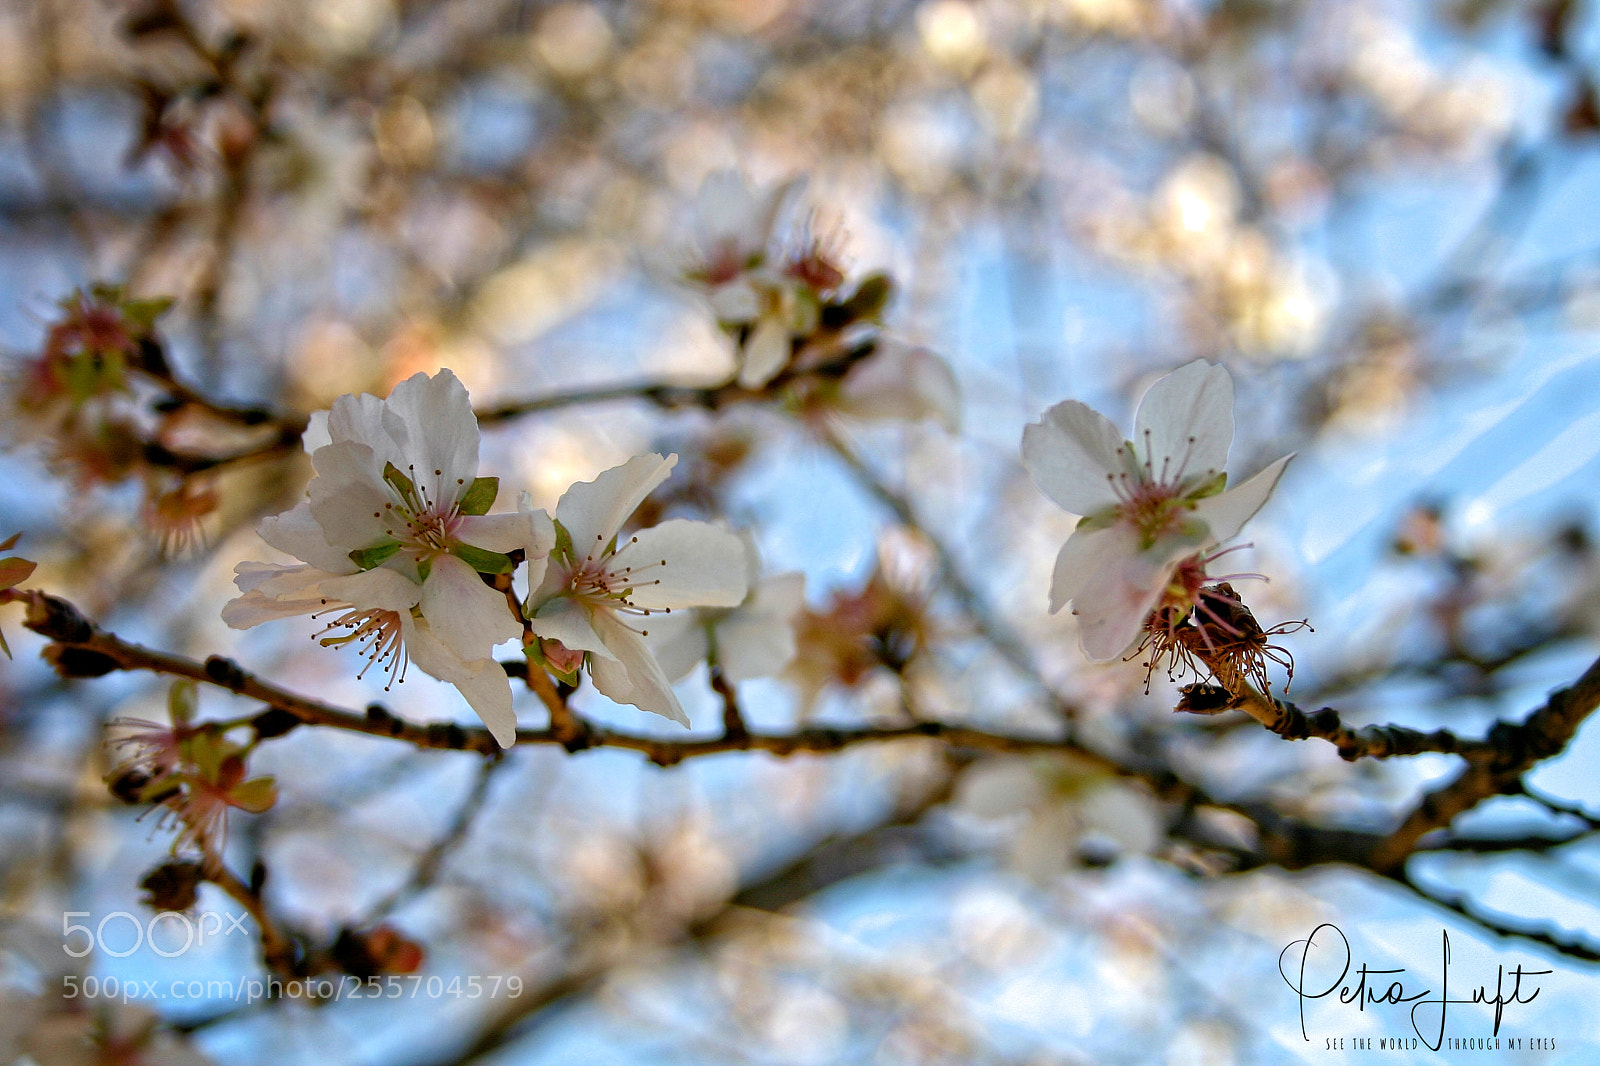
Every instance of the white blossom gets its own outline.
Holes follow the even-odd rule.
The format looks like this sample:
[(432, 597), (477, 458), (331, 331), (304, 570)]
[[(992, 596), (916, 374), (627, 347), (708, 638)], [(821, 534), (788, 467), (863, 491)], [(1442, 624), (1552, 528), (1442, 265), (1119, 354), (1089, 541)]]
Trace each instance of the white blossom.
[(646, 496), (668, 476), (678, 458), (651, 453), (601, 473), (594, 481), (575, 484), (559, 500), (555, 517), (556, 543), (542, 582), (535, 586), (524, 609), (536, 634), (568, 654), (582, 657), (598, 690), (610, 698), (688, 724), (670, 681), (645, 642), (652, 616), (690, 607), (735, 607), (747, 596), (743, 545), (736, 535), (705, 522), (673, 519), (619, 541), (618, 530)]
[(704, 288), (708, 302), (721, 324), (748, 330), (739, 351), (738, 383), (747, 388), (762, 388), (788, 364), (791, 356), (791, 336), (805, 334), (815, 328), (818, 309), (814, 297), (783, 271), (777, 229), (782, 214), (804, 183), (798, 179), (757, 192), (738, 171), (726, 170), (710, 173), (699, 189), (696, 206), (697, 261), (688, 276)]
[(314, 416), (303, 438), (316, 472), (307, 489), (308, 499), (287, 512), (264, 520), (257, 531), (270, 545), (302, 560), (304, 565), (242, 563), (235, 570), (241, 595), (224, 607), (223, 620), (237, 629), (296, 614), (333, 615), (323, 645), (355, 644), (374, 663), (384, 663), (392, 679), (402, 679), (407, 662), (458, 687), (503, 747), (514, 741), (515, 721), (508, 678), (492, 658), (492, 647), (523, 632), (503, 593), (485, 585), (479, 574), (509, 573), (514, 565), (506, 553), (521, 550), (528, 564), (530, 585), (540, 582), (555, 533), (543, 510), (486, 515), (499, 486), (494, 478), (477, 478), (479, 432), (466, 390), (448, 369), (431, 378), (421, 373), (397, 385), (386, 401), (367, 394), (340, 396), (327, 416)]
[(1097, 661), (1115, 658), (1132, 644), (1181, 560), (1206, 547), (1234, 537), (1270, 496), (1291, 456), (1282, 457), (1236, 488), (1226, 491), (1225, 463), (1233, 435), (1232, 382), (1226, 369), (1196, 360), (1154, 382), (1136, 412), (1134, 440), (1126, 442), (1107, 418), (1075, 400), (1059, 403), (1023, 432), (1022, 457), (1040, 491), (1068, 511), (1084, 516), (1057, 556), (1050, 592), (1052, 614), (1070, 601), (1080, 621), (1080, 638), (1085, 652)]

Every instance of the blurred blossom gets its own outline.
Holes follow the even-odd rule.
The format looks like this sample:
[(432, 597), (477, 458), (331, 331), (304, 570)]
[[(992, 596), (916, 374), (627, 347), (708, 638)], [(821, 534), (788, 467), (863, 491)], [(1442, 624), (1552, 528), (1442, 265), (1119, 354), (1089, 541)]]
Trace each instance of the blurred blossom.
[(1202, 155), (1189, 158), (1168, 176), (1157, 195), (1157, 219), (1181, 251), (1192, 249), (1198, 254), (1206, 254), (1232, 226), (1238, 207), (1237, 183), (1228, 164), (1213, 156)]
[(1037, 119), (1039, 107), (1039, 90), (1036, 80), (1023, 68), (1007, 64), (996, 64), (974, 81), (972, 89), (974, 99), (979, 105), (986, 126), (995, 136), (1008, 140), (1018, 138), (1030, 131)]
[(974, 5), (968, 0), (926, 0), (917, 7), (915, 19), (923, 45), (935, 61), (960, 73), (970, 72), (983, 58), (987, 49), (984, 26)]
[(1166, 0), (1058, 0), (1071, 22), (1091, 32), (1106, 32), (1132, 37), (1156, 36), (1166, 24), (1165, 12)]
[(853, 365), (841, 383), (835, 408), (842, 413), (862, 419), (908, 421), (931, 420), (953, 434), (959, 432), (961, 416), (961, 399), (958, 385), (947, 363), (932, 351), (892, 339), (884, 339), (878, 343), (877, 352)]
[(936, 191), (949, 179), (950, 173), (964, 162), (970, 150), (969, 122), (963, 120), (962, 114), (947, 101), (926, 101), (918, 99), (896, 103), (885, 113), (880, 129), (880, 149), (885, 162), (898, 179), (913, 191), (926, 194)]
[(663, 620), (652, 639), (652, 648), (667, 677), (675, 681), (684, 677), (701, 660), (715, 665), (728, 681), (736, 683), (757, 677), (776, 676), (786, 668), (795, 655), (794, 619), (804, 606), (804, 573), (791, 572), (762, 577), (759, 556), (752, 539), (743, 536), (748, 594), (740, 606), (729, 608), (697, 608)]
[(533, 39), (533, 49), (536, 55), (558, 75), (570, 78), (580, 77), (592, 71), (605, 60), (612, 46), (613, 35), (605, 16), (591, 3), (563, 3), (548, 9), (540, 18)]
[(1155, 131), (1168, 135), (1177, 134), (1187, 129), (1192, 119), (1195, 91), (1194, 80), (1185, 69), (1164, 56), (1156, 55), (1141, 61), (1130, 80), (1129, 87), (1130, 104), (1140, 121)]
[(501, 345), (521, 344), (536, 338), (588, 307), (619, 271), (623, 261), (618, 249), (607, 243), (575, 238), (543, 244), (537, 251), (497, 273), (481, 285), (472, 306), (472, 316), (476, 325)]
[(162, 1029), (160, 1017), (149, 1008), (110, 1001), (61, 1002), (59, 1009), (40, 1018), (20, 1042), (37, 1066), (211, 1066), (212, 1061), (174, 1033)]
[(311, 9), (312, 39), (328, 51), (349, 53), (361, 50), (387, 29), (395, 14), (390, 0), (319, 0)]

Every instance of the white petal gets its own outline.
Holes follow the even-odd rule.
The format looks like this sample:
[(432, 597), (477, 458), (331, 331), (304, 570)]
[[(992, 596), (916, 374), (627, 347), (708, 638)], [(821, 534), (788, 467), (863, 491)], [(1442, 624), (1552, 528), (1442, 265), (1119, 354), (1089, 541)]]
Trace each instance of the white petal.
[(757, 227), (758, 211), (755, 196), (741, 173), (735, 169), (713, 171), (704, 178), (697, 193), (696, 212), (698, 235), (705, 250), (714, 253), (722, 243), (731, 241), (744, 249), (750, 242), (749, 234)]
[(1200, 500), (1195, 506), (1194, 514), (1207, 524), (1212, 539), (1217, 542), (1226, 541), (1237, 535), (1245, 523), (1261, 509), (1274, 490), (1292, 455), (1279, 459), (1242, 484), (1219, 495)]
[(379, 567), (372, 570), (329, 580), (319, 586), (320, 594), (331, 600), (345, 602), (359, 608), (392, 611), (407, 619), (411, 618), (411, 608), (418, 604), (422, 594), (422, 587), (398, 571), (385, 567)]
[(757, 613), (788, 620), (796, 616), (804, 605), (805, 574), (799, 572), (787, 572), (771, 576), (755, 584), (747, 601), (740, 611)]
[(795, 633), (789, 618), (774, 614), (742, 610), (729, 613), (714, 629), (716, 660), (728, 681), (737, 682), (757, 677), (778, 675), (792, 660), (796, 651)]
[(307, 455), (313, 454), (317, 449), (332, 443), (332, 439), (328, 425), (329, 411), (316, 411), (308, 416), (307, 426), (302, 435), (302, 446)]
[(243, 561), (235, 565), (234, 583), (241, 592), (247, 592), (258, 588), (265, 583), (283, 577), (301, 577), (303, 582), (309, 584), (321, 579), (322, 573), (315, 568), (304, 565), (287, 565), (254, 561)]
[(1138, 553), (1138, 534), (1132, 527), (1119, 523), (1111, 526), (1092, 530), (1076, 530), (1062, 546), (1054, 565), (1049, 603), (1050, 613), (1055, 614), (1067, 603), (1076, 599), (1097, 574), (1115, 569)]
[(760, 297), (748, 280), (742, 276), (715, 288), (708, 297), (713, 312), (720, 322), (737, 323), (751, 322), (760, 317)]
[[(393, 440), (384, 422), (385, 402), (372, 394), (345, 394), (335, 399), (325, 419), (325, 444), (342, 443), (360, 443), (372, 449), (374, 465), (373, 477), (381, 477), (384, 462), (394, 462), (403, 468), (403, 441)], [(308, 446), (308, 453), (314, 455), (317, 449)]]
[(1173, 475), (1181, 468), (1185, 477), (1199, 477), (1224, 470), (1234, 430), (1233, 413), (1233, 384), (1226, 368), (1196, 360), (1156, 380), (1142, 398), (1136, 414), (1134, 443), (1143, 457), (1149, 460), (1155, 477), (1162, 480), (1164, 463)]
[(397, 527), (397, 519), (392, 509), (395, 499), (391, 489), (372, 473), (373, 450), (365, 445), (354, 442), (339, 442), (320, 449), (312, 458), (318, 474), (308, 485), (310, 511), (328, 544), (344, 552), (369, 547), (392, 536)]
[(494, 646), (521, 635), (522, 625), (513, 615), (504, 594), (484, 584), (472, 567), (454, 556), (440, 556), (433, 559), (430, 572), (422, 587), (420, 609), (433, 631), (444, 644), (464, 660), (485, 658)]
[(548, 555), (554, 546), (555, 538), (553, 525), (547, 513), (541, 510), (461, 517), (456, 528), (456, 536), (464, 543), (491, 551), (505, 553), (520, 549), (528, 560)]
[[(431, 378), (420, 373), (398, 384), (386, 402), (387, 409), (397, 415), (405, 427), (405, 450), (410, 464), (396, 464), (429, 493), (429, 500), (442, 509), (460, 497), (476, 476), (478, 466), (479, 430), (467, 391), (451, 371), (445, 368)], [(407, 466), (414, 463), (414, 474)]]
[(617, 551), (607, 565), (608, 572), (634, 589), (628, 599), (635, 605), (649, 610), (703, 606), (733, 607), (744, 601), (747, 590), (745, 549), (738, 536), (709, 523), (677, 519), (640, 532)]
[(1039, 490), (1067, 511), (1083, 516), (1118, 502), (1109, 479), (1123, 470), (1118, 453), (1123, 443), (1120, 434), (1106, 418), (1080, 402), (1068, 400), (1045, 411), (1042, 421), (1025, 427), (1022, 443), (1022, 458)]
[(615, 701), (632, 705), (688, 726), (689, 721), (660, 665), (655, 660), (640, 634), (606, 612), (595, 612), (594, 627), (615, 657), (611, 660), (595, 657), (590, 660), (591, 677), (598, 690)]
[(426, 673), (456, 686), (502, 748), (508, 748), (514, 743), (517, 724), (509, 680), (503, 668), (491, 658), (468, 660), (459, 659), (431, 630), (424, 620), (410, 627), (406, 637), (407, 651), (411, 662)]
[(710, 653), (710, 643), (707, 626), (696, 611), (688, 611), (680, 614), (664, 615), (659, 619), (652, 617), (649, 626), (650, 636), (648, 645), (666, 677), (673, 681), (680, 680)]
[(612, 653), (596, 632), (594, 616), (603, 612), (592, 612), (569, 597), (557, 597), (547, 601), (530, 621), (532, 631), (540, 637), (558, 641), (572, 651), (586, 651), (605, 658), (612, 658)]
[(357, 569), (346, 553), (329, 544), (311, 511), (309, 501), (304, 501), (289, 510), (263, 519), (256, 531), (271, 546), (321, 569), (334, 573), (351, 573)]
[(287, 566), (243, 561), (235, 567), (235, 584), (243, 594), (224, 605), (221, 615), (225, 623), (234, 629), (247, 629), (267, 621), (313, 613), (321, 607), (320, 594), (316, 591), (320, 583), (331, 576), (324, 571), (308, 566)]
[(663, 458), (659, 453), (636, 457), (621, 465), (604, 471), (593, 480), (572, 485), (559, 500), (555, 517), (567, 531), (580, 558), (592, 553), (598, 555), (647, 495), (667, 478), (677, 461), (676, 454)]
[(1080, 620), (1080, 642), (1088, 658), (1103, 661), (1120, 657), (1137, 640), (1145, 620), (1161, 595), (1178, 560), (1193, 552), (1198, 545), (1195, 538), (1171, 537), (1158, 542), (1156, 546), (1094, 573), (1075, 598), (1073, 612)]
[(788, 364), (792, 353), (789, 331), (780, 319), (769, 316), (761, 319), (744, 346), (738, 381), (741, 386), (751, 389), (763, 387)]

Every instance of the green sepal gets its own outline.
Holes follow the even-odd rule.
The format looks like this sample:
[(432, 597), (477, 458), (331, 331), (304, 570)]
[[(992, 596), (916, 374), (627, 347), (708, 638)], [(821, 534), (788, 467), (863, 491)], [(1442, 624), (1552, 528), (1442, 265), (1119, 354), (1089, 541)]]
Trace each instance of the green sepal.
[(351, 550), (347, 556), (364, 572), (375, 568), (399, 552), (401, 545), (399, 541), (391, 539), (367, 548)]
[(167, 700), (170, 719), (175, 726), (188, 727), (197, 711), (198, 703), (197, 685), (194, 681), (187, 679), (178, 679), (170, 686)]
[(1200, 499), (1218, 495), (1225, 490), (1227, 482), (1227, 473), (1219, 471), (1201, 483), (1193, 490), (1186, 494), (1189, 499)]
[(13, 557), (0, 560), (0, 590), (8, 589), (27, 579), (36, 569), (36, 563), (22, 558)]
[(511, 573), (515, 566), (507, 555), (490, 551), (465, 544), (457, 544), (450, 553), (465, 562), (481, 574), (497, 575)]
[(588, 658), (588, 653), (584, 654), (579, 666), (569, 671), (562, 671), (549, 662), (542, 650), (542, 640), (524, 646), (523, 651), (531, 669), (542, 669), (562, 683), (575, 688), (579, 683), (579, 676), (582, 665)]
[(262, 814), (275, 804), (277, 796), (274, 776), (264, 776), (241, 782), (228, 791), (227, 799), (230, 804), (253, 814)]
[(471, 515), (485, 515), (493, 505), (498, 494), (499, 479), (495, 477), (479, 477), (474, 479), (470, 486), (460, 499), (457, 509), (460, 514)]
[(383, 480), (398, 492), (403, 499), (409, 501), (416, 497), (416, 488), (413, 481), (390, 462), (386, 462), (383, 474)]
[(239, 759), (244, 749), (239, 745), (228, 740), (214, 729), (204, 728), (180, 741), (180, 749), (183, 761), (192, 764), (204, 780), (211, 783), (220, 783), (224, 765), (231, 759)]
[(156, 297), (158, 298), (124, 300), (119, 305), (125, 316), (146, 332), (150, 331), (156, 320), (166, 313), (174, 304), (174, 299), (170, 297)]
[(573, 545), (570, 534), (564, 527), (559, 520), (552, 519), (552, 523), (555, 533), (555, 545), (553, 553), (570, 559), (574, 557)]
[(1116, 508), (1107, 508), (1094, 514), (1082, 516), (1074, 530), (1086, 533), (1108, 528), (1116, 524), (1119, 516)]
[(870, 321), (878, 319), (885, 309), (893, 294), (893, 284), (891, 279), (883, 273), (873, 273), (862, 279), (855, 291), (843, 306), (851, 321)]
[(419, 582), (425, 583), (431, 573), (432, 563), (432, 558), (426, 558), (418, 561), (417, 566), (418, 576)]

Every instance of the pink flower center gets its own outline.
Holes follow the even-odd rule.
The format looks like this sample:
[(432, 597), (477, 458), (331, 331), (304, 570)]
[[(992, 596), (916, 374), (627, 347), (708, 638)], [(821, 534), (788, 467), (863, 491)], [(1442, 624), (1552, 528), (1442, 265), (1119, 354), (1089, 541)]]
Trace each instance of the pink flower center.
[[(374, 665), (382, 662), (389, 676), (386, 691), (396, 682), (403, 682), (405, 669), (409, 661), (403, 642), (402, 618), (398, 612), (381, 609), (359, 609), (349, 604), (336, 604), (327, 610), (313, 614), (313, 619), (332, 612), (341, 612), (324, 629), (313, 635), (324, 647), (354, 645), (368, 662), (357, 675), (359, 680)], [(336, 630), (343, 631), (333, 637), (323, 635)]]
[[(670, 608), (640, 608), (629, 598), (636, 588), (646, 585), (659, 585), (660, 578), (646, 575), (668, 565), (665, 559), (640, 566), (614, 566), (614, 551), (604, 548), (603, 543), (597, 543), (596, 552), (590, 553), (573, 567), (569, 583), (573, 597), (593, 608), (600, 608), (619, 613), (647, 616), (653, 613), (670, 613)], [(639, 540), (634, 536), (629, 543), (636, 544)], [(642, 630), (640, 635), (648, 635), (648, 630)]]
[[(396, 524), (385, 528), (386, 534), (400, 542), (401, 552), (418, 562), (449, 553), (457, 543), (456, 531), (460, 523), (459, 504), (460, 491), (465, 485), (465, 479), (456, 479), (456, 492), (448, 492), (441, 486), (436, 494), (430, 494), (425, 483), (419, 483), (414, 465), (407, 467), (414, 491), (396, 491), (400, 502), (384, 504), (389, 520)], [(433, 470), (435, 478), (442, 477), (442, 471)]]
[[(1130, 443), (1119, 445), (1118, 454), (1123, 461), (1124, 470), (1105, 475), (1118, 500), (1116, 511), (1118, 520), (1131, 524), (1139, 530), (1142, 545), (1148, 549), (1163, 535), (1181, 530), (1184, 514), (1194, 506), (1190, 497), (1200, 480), (1186, 474), (1187, 465), (1196, 441), (1192, 436), (1187, 439), (1187, 448), (1175, 464), (1172, 456), (1164, 457), (1158, 470), (1151, 457), (1151, 433), (1145, 430), (1145, 458), (1140, 459)], [(1213, 476), (1215, 471), (1207, 471), (1206, 476)]]

